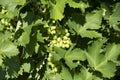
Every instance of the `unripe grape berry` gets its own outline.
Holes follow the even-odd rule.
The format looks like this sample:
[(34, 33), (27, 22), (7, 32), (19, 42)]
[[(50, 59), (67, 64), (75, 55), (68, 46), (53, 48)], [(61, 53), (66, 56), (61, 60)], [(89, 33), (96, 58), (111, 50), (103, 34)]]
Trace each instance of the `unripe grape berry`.
[(70, 37), (70, 33), (66, 33), (67, 38), (69, 35)]
[(55, 34), (57, 32), (54, 30), (50, 32), (52, 33), (50, 34)]
[(62, 40), (59, 36), (57, 39), (58, 43), (59, 42)]
[(54, 19), (52, 22), (53, 23), (55, 23)]
[(5, 19), (1, 19), (1, 23), (4, 24), (5, 24)]
[(60, 48), (63, 44), (63, 41), (61, 40), (59, 43)]
[(51, 26), (51, 30), (55, 30), (56, 28), (56, 26)]
[(68, 48), (69, 48), (69, 44), (65, 44), (65, 47)]
[(56, 34), (53, 38), (54, 40), (58, 38), (57, 37)]
[(58, 42), (55, 40), (53, 40), (52, 43), (55, 44)]
[(65, 48), (65, 47), (64, 43), (61, 47), (64, 48)]
[(65, 33), (68, 33), (68, 29), (65, 29)]
[(51, 71), (56, 72), (57, 72), (57, 68), (56, 67)]
[(66, 40), (69, 38), (66, 36), (64, 36), (63, 39)]
[(72, 42), (70, 40), (66, 40), (66, 43), (69, 44)]

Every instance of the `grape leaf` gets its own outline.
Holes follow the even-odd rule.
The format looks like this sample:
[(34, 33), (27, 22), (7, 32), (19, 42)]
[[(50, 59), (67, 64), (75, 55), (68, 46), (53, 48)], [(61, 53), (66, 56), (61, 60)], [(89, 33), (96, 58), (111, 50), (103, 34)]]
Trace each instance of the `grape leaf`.
[(80, 49), (76, 48), (71, 51), (72, 52), (67, 52), (65, 55), (65, 60), (66, 64), (70, 67), (70, 69), (74, 68), (78, 66), (78, 64), (73, 62), (74, 60), (78, 60), (82, 61), (86, 60), (85, 51), (84, 51)]
[(82, 68), (80, 73), (75, 73), (74, 76), (74, 80), (93, 80), (93, 76), (92, 73), (88, 72), (88, 69), (84, 68)]
[(44, 43), (44, 40), (42, 36), (42, 33), (39, 32), (41, 31), (37, 31), (37, 41)]
[(88, 29), (97, 29), (101, 28), (102, 16), (103, 10), (98, 10), (87, 14), (86, 17), (86, 23), (84, 25), (85, 28)]
[[(87, 59), (88, 61), (90, 66), (96, 70), (101, 72), (103, 75), (103, 77), (111, 78), (112, 77), (115, 75), (116, 68), (116, 64), (112, 61), (115, 60), (117, 60), (115, 59), (119, 56), (117, 55), (120, 54), (118, 51), (119, 49), (120, 51), (120, 46), (116, 44), (108, 45), (107, 48), (105, 55), (100, 52), (102, 49), (101, 49), (103, 45), (104, 44), (100, 41), (96, 41), (92, 44), (93, 45), (88, 48), (88, 53), (86, 53)], [(113, 55), (114, 53), (114, 57)]]
[(59, 61), (60, 59), (64, 58), (66, 52), (67, 51), (63, 49), (58, 47), (54, 47), (54, 49), (56, 53), (52, 52), (53, 56), (55, 61)]
[(26, 27), (24, 24), (24, 30), (23, 28), (24, 31), (21, 36), (20, 36), (18, 40), (19, 44), (24, 46), (29, 43), (30, 39), (30, 35), (32, 26), (28, 26), (28, 24), (26, 24)]
[(0, 37), (1, 35), (0, 40), (0, 55), (6, 56), (10, 58), (10, 57), (18, 55), (19, 52), (18, 51), (17, 47), (11, 42), (9, 40), (6, 34), (4, 34), (0, 33)]
[(68, 69), (63, 66), (62, 65), (62, 70), (60, 74), (62, 79), (65, 80), (72, 80), (72, 78), (71, 74)]
[(23, 19), (23, 24), (22, 22), (23, 27), (22, 25), (23, 28), (22, 28), (24, 31), (20, 37), (18, 39), (19, 44), (24, 46), (29, 43), (30, 39), (30, 36), (31, 30), (33, 26), (31, 26), (35, 23), (33, 22), (32, 24), (32, 21), (34, 17), (33, 18), (34, 14), (31, 12), (26, 12), (25, 14), (21, 14), (21, 16)]
[(120, 51), (119, 52), (120, 48), (120, 45), (117, 45), (113, 43), (114, 44), (109, 44), (106, 48), (106, 52), (105, 56), (107, 60), (110, 60), (114, 62), (115, 61), (117, 61), (118, 55), (119, 57)]
[[(27, 0), (21, 0), (23, 1), (19, 0), (0, 0), (0, 5), (4, 6), (7, 10), (8, 10), (6, 14), (5, 13), (3, 17), (6, 17), (11, 19), (15, 17), (16, 16), (17, 16), (19, 10), (16, 8), (18, 5), (24, 5), (26, 1)], [(1, 17), (1, 13), (0, 15)]]
[(0, 65), (1, 71), (0, 72), (2, 72), (3, 74), (0, 73), (1, 75), (0, 76), (2, 80), (3, 76), (4, 78), (6, 73), (8, 75), (8, 79), (10, 77), (17, 77), (18, 76), (17, 72), (19, 71), (19, 66), (20, 68), (19, 64), (19, 60), (18, 56), (17, 56), (19, 52), (16, 45), (14, 45), (10, 40), (9, 42), (9, 37), (12, 36), (8, 33), (10, 32), (5, 32), (7, 33), (2, 34), (4, 33), (0, 33), (0, 37), (1, 35), (0, 40)]
[(93, 38), (101, 38), (102, 36), (102, 34), (97, 32), (98, 31), (92, 30), (87, 30), (83, 27), (81, 28), (80, 29), (78, 33), (83, 37), (87, 37), (92, 39)]
[(22, 70), (23, 68), (24, 72), (28, 72), (29, 73), (31, 67), (30, 63), (24, 63), (22, 66)]
[(4, 25), (1, 24), (1, 21), (0, 24), (0, 30), (1, 32), (4, 28)]
[(3, 79), (1, 80), (5, 79), (5, 73), (6, 75), (5, 71), (1, 71), (3, 70), (0, 66), (0, 79)]
[(63, 14), (66, 2), (66, 0), (56, 0), (56, 4), (53, 4), (51, 9), (50, 10), (50, 17), (53, 19), (57, 20), (61, 20), (64, 16)]
[(94, 68), (99, 71), (103, 74), (103, 77), (111, 78), (112, 77), (115, 75), (116, 67), (116, 65), (112, 62), (106, 62), (102, 61), (102, 62)]
[(115, 30), (120, 31), (120, 26), (119, 28), (120, 22), (120, 14), (119, 16), (120, 12), (120, 3), (116, 3), (116, 6), (114, 7), (114, 11), (112, 15), (111, 15), (109, 19), (109, 23)]
[(18, 71), (20, 70), (20, 64), (19, 57), (18, 56), (14, 56), (10, 58), (6, 57), (3, 58), (3, 65), (1, 66), (2, 68), (2, 72), (6, 72), (6, 76), (5, 74), (6, 79), (10, 78), (14, 78), (18, 77), (19, 73), (18, 75)]
[(85, 12), (85, 9), (90, 6), (88, 5), (90, 4), (80, 1), (81, 2), (76, 2), (73, 0), (67, 0), (67, 4), (68, 3), (70, 7), (76, 8), (80, 8), (82, 12)]
[(71, 22), (69, 22), (68, 25), (70, 28), (74, 29), (74, 31), (75, 31), (80, 35), (83, 37), (94, 38), (98, 38), (102, 37), (102, 34), (97, 32), (98, 31), (92, 30), (87, 30), (83, 27), (78, 24), (77, 24), (73, 21)]

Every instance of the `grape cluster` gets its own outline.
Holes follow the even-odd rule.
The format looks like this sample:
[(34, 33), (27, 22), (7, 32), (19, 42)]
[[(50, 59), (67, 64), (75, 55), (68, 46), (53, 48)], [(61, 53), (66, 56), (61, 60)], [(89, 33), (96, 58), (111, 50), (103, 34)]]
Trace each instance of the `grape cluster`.
[(48, 66), (50, 66), (52, 71), (50, 72), (54, 73), (58, 71), (57, 66), (56, 68), (55, 64), (52, 63), (53, 56), (50, 52), (49, 54), (48, 57), (47, 61), (48, 59)]
[(56, 26), (52, 26), (48, 28), (48, 32), (53, 35), (54, 34), (56, 34)]
[(69, 34), (68, 29), (64, 29), (63, 33), (59, 34), (58, 36), (57, 32), (56, 28), (57, 30), (56, 26), (51, 26), (48, 30), (49, 33), (53, 35), (53, 38), (48, 45), (48, 46), (52, 48), (53, 47), (55, 46), (63, 48), (69, 48), (71, 44), (71, 42), (70, 37), (69, 39), (70, 33)]
[[(7, 27), (4, 27), (8, 30), (11, 30), (9, 31), (13, 30), (13, 27), (11, 23), (10, 24), (10, 19), (6, 18), (2, 18), (0, 21), (1, 24)], [(2, 14), (6, 14), (7, 13), (7, 9), (6, 11), (3, 7), (0, 13)]]

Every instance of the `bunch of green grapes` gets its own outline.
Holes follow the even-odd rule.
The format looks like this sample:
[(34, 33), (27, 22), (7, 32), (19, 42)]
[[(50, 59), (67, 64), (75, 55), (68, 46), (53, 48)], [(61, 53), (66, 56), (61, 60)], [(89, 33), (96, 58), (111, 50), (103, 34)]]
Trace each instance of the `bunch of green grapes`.
[(64, 30), (58, 35), (58, 31), (60, 31), (59, 28), (58, 30), (56, 26), (52, 26), (50, 27), (49, 27), (48, 31), (53, 37), (53, 38), (48, 45), (50, 48), (54, 47), (55, 46), (63, 48), (69, 48), (71, 44), (70, 36), (70, 32), (69, 34), (68, 29), (64, 28), (66, 29), (62, 29)]
[(48, 59), (47, 63), (48, 65), (51, 69), (51, 73), (54, 73), (58, 71), (58, 70), (54, 63), (52, 63), (53, 56), (50, 52), (48, 56), (48, 57), (47, 61)]
[[(0, 19), (1, 26), (2, 24), (6, 30), (12, 31), (13, 29), (13, 27), (11, 23), (10, 24), (10, 19), (6, 18), (1, 18), (3, 19)], [(3, 6), (0, 12), (0, 13), (4, 15), (5, 13), (6, 15), (7, 11)]]

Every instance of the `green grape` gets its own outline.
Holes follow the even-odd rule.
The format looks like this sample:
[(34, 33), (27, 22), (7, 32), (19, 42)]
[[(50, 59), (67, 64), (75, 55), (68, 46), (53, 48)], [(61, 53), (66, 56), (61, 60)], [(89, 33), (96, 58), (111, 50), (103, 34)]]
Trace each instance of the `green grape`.
[(64, 36), (63, 39), (66, 40), (69, 38), (66, 36)]
[(53, 40), (52, 43), (55, 44), (58, 42), (55, 40)]
[(53, 38), (54, 40), (58, 38), (57, 37), (56, 34)]
[(58, 70), (55, 66), (52, 70), (53, 73), (57, 72)]
[(68, 33), (68, 29), (65, 29), (65, 33)]
[(52, 33), (50, 34), (55, 34), (57, 32), (54, 30), (50, 32)]
[(70, 37), (69, 39), (70, 33), (69, 34), (68, 29), (64, 29), (64, 32), (58, 34), (57, 31), (60, 31), (56, 29), (59, 29), (55, 27), (57, 26), (51, 26), (48, 28), (48, 32), (53, 35), (53, 39), (52, 37), (53, 41), (52, 39), (48, 45), (50, 48), (50, 50), (54, 50), (52, 48), (55, 46), (63, 48), (69, 48), (71, 44), (71, 42)]
[(50, 26), (48, 30), (49, 33), (53, 35), (54, 34), (56, 34), (56, 26)]
[(58, 42), (62, 41), (62, 40), (59, 36), (57, 39)]
[(55, 66), (52, 62), (48, 62), (48, 65), (52, 67), (50, 68), (53, 68)]
[(70, 36), (70, 33), (66, 33), (65, 37), (66, 35), (67, 37)]
[(4, 24), (5, 24), (5, 19), (1, 19), (1, 23)]
[(66, 48), (69, 48), (69, 44), (64, 44)]
[(1, 14), (4, 14), (8, 11), (3, 8), (1, 11)]
[(52, 60), (52, 54), (50, 52), (47, 60), (50, 61)]
[(51, 30), (55, 30), (56, 28), (56, 26), (51, 26)]
[(60, 47), (65, 48), (66, 46), (64, 44)]

